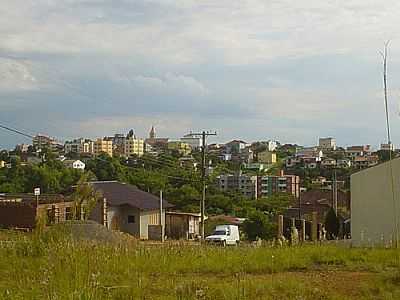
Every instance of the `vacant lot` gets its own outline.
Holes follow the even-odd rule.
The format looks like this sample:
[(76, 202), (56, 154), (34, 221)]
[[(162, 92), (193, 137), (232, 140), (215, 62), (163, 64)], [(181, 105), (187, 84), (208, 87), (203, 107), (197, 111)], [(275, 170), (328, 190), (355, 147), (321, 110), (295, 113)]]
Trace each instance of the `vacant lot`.
[(1, 239), (9, 241), (0, 243), (0, 299), (400, 299), (400, 251), (392, 249), (351, 249), (334, 246), (321, 246), (311, 245), (290, 248), (252, 247), (225, 248), (181, 245), (153, 245), (139, 244), (133, 240), (125, 239), (113, 243), (73, 240), (64, 230), (54, 230), (49, 233), (25, 235), (2, 232)]

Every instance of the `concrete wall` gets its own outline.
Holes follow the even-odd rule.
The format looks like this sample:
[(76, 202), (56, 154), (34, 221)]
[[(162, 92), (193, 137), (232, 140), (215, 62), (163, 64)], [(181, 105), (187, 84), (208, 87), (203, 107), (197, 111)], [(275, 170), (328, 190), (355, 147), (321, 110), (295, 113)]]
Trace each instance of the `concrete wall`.
[[(388, 244), (396, 240), (396, 224), (395, 219), (399, 220), (400, 212), (400, 159), (396, 159), (389, 162), (356, 173), (351, 176), (351, 232), (353, 245), (358, 246), (364, 245), (369, 246), (385, 243)], [(393, 201), (391, 183), (391, 168), (393, 171), (395, 205)]]
[[(120, 229), (123, 232), (129, 233), (137, 237), (141, 237), (139, 235), (141, 231), (140, 215), (140, 211), (136, 208), (126, 205), (119, 207), (119, 211)], [(134, 216), (135, 222), (133, 223), (128, 223), (128, 216)]]

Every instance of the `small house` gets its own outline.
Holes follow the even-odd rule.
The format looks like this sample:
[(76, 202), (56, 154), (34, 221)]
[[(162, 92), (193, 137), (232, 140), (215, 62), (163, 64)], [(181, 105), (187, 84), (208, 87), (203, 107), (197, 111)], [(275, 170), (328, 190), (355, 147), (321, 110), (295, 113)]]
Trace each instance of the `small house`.
[(80, 170), (84, 170), (86, 166), (82, 161), (78, 160), (71, 160), (65, 159), (67, 160), (63, 160), (63, 163), (66, 167)]
[(11, 228), (32, 229), (36, 227), (37, 220), (41, 217), (45, 218), (47, 225), (63, 222), (67, 220), (72, 220), (73, 216), (73, 202), (68, 200), (61, 195), (57, 194), (45, 194), (37, 197), (32, 194), (0, 194), (0, 227), (5, 228)]
[(138, 238), (146, 240), (149, 239), (160, 239), (162, 227), (165, 223), (165, 211), (173, 206), (165, 200), (162, 201), (162, 211), (160, 208), (160, 198), (150, 193), (143, 191), (132, 185), (113, 181), (99, 181), (90, 183), (96, 191), (102, 195), (104, 201), (99, 201), (91, 213), (89, 219), (105, 225), (109, 229), (117, 230), (128, 233)]

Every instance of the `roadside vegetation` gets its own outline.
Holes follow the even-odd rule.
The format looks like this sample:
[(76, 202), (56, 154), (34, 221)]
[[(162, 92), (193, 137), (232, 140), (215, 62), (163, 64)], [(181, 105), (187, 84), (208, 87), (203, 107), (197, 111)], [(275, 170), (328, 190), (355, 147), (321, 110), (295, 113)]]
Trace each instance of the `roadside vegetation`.
[(256, 247), (249, 244), (238, 247), (221, 247), (203, 246), (183, 242), (160, 244), (139, 242), (131, 238), (123, 237), (110, 243), (73, 239), (67, 225), (60, 225), (42, 233), (20, 234), (1, 230), (0, 255), (0, 299), (400, 299), (400, 251), (393, 249), (350, 249), (333, 244), (323, 245), (305, 245), (297, 247), (273, 247), (268, 244)]

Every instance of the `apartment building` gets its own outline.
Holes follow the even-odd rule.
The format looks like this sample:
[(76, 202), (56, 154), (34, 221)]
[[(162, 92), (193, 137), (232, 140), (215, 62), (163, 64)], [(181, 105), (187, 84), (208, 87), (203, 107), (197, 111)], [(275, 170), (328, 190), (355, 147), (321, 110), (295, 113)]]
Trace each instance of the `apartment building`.
[(319, 138), (319, 148), (323, 150), (336, 150), (336, 139), (331, 137), (326, 137), (328, 138)]
[(291, 194), (297, 198), (300, 193), (300, 177), (295, 175), (285, 175), (282, 170), (278, 176), (268, 175), (258, 177), (258, 193), (257, 193), (259, 197), (267, 197), (277, 193), (287, 193)]
[(271, 165), (271, 164), (275, 164), (277, 161), (277, 156), (275, 152), (272, 152), (268, 150), (264, 150), (266, 151), (259, 152), (257, 155), (257, 161), (260, 163)]
[(198, 149), (202, 147), (203, 146), (202, 142), (202, 138), (198, 136), (194, 135), (190, 133), (185, 135), (180, 140), (180, 141), (187, 144), (192, 148), (190, 149)]
[(258, 191), (257, 186), (257, 176), (253, 176), (240, 174), (225, 174), (217, 177), (219, 189), (223, 191), (238, 192), (245, 196), (249, 198), (257, 199), (258, 195), (257, 194)]
[(362, 169), (368, 168), (377, 165), (379, 162), (379, 157), (375, 155), (370, 155), (368, 156), (358, 156), (353, 159), (353, 165), (355, 168)]
[(168, 143), (168, 150), (171, 151), (176, 151), (180, 154), (185, 156), (189, 155), (192, 151), (192, 149), (190, 145), (188, 143), (180, 141), (171, 141), (169, 142)]
[(33, 137), (32, 142), (33, 146), (37, 149), (47, 148), (53, 151), (58, 151), (63, 149), (63, 145), (62, 145), (57, 141), (53, 138), (46, 135), (41, 134), (37, 134), (37, 135)]
[(142, 139), (136, 138), (136, 136), (130, 136), (126, 138), (124, 142), (124, 154), (126, 157), (139, 156), (139, 157), (143, 155), (144, 153), (144, 140)]
[(360, 146), (350, 146), (346, 148), (346, 152), (345, 152), (347, 157), (353, 160), (356, 157), (365, 156), (370, 154), (371, 152), (371, 146), (369, 145), (362, 145)]
[(113, 155), (113, 141), (105, 138), (104, 139), (100, 138), (98, 138), (93, 144), (93, 152), (96, 157), (102, 153), (105, 153), (109, 155), (111, 158)]
[(64, 151), (67, 155), (67, 153), (88, 154), (93, 154), (94, 152), (94, 148), (93, 141), (92, 141), (88, 139), (79, 138), (72, 141), (67, 141), (64, 145)]

